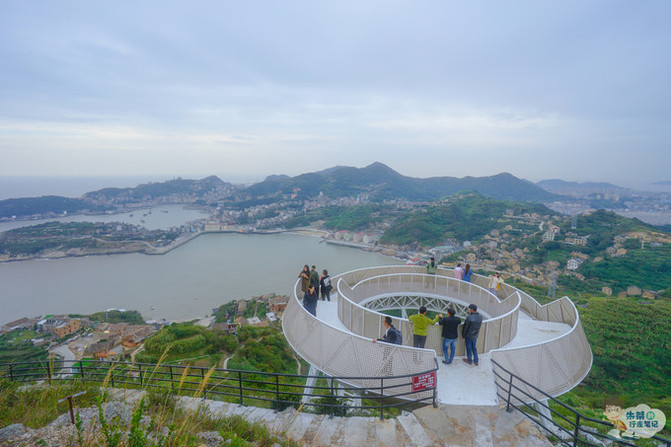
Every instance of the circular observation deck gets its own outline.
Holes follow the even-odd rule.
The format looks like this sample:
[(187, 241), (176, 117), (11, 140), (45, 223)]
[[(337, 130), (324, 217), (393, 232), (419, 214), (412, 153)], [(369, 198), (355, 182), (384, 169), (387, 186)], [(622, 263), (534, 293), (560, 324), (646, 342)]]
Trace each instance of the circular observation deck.
[[(542, 306), (528, 294), (503, 283), (497, 297), (486, 289), (489, 278), (474, 274), (471, 283), (453, 278), (453, 270), (439, 268), (435, 275), (426, 275), (424, 267), (408, 266), (385, 266), (355, 270), (332, 277), (332, 282), (337, 285), (331, 294), (331, 302), (318, 301), (316, 318), (303, 308), (299, 280), (295, 285), (293, 293), (282, 319), (284, 333), (292, 348), (308, 362), (327, 375), (337, 377), (381, 377), (419, 374), (439, 366), (437, 373), (438, 401), (445, 404), (497, 405), (496, 381), (503, 387), (503, 379), (494, 374), (492, 360), (539, 389), (553, 396), (567, 392), (583, 380), (592, 365), (592, 353), (583, 331), (577, 310), (569, 298), (565, 297)], [(436, 360), (443, 355), (440, 325), (429, 326), (425, 349), (412, 348), (412, 327), (406, 316), (409, 309), (415, 314), (421, 305), (432, 311), (445, 313), (448, 307), (453, 307), (462, 320), (470, 303), (476, 304), (484, 319), (477, 342), (480, 364), (476, 367), (461, 361), (465, 350), (463, 339), (458, 340), (455, 361), (448, 366)], [(403, 333), (403, 346), (371, 342), (384, 334), (384, 311), (394, 311), (402, 317), (392, 317), (394, 326)], [(545, 398), (531, 387), (526, 388), (529, 400)], [(367, 388), (366, 380), (348, 380), (353, 384)]]

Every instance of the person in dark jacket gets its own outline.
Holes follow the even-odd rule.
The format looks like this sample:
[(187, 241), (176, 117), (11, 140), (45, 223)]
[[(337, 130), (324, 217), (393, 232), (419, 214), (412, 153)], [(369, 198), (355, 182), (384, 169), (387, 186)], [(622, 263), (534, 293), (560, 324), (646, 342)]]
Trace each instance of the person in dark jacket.
[(331, 279), (329, 276), (328, 272), (325, 268), (320, 280), (320, 289), (322, 301), (330, 301), (330, 292), (332, 288)]
[(465, 342), (467, 357), (462, 360), (469, 364), (474, 363), (477, 367), (479, 364), (479, 360), (476, 345), (477, 338), (482, 324), (483, 318), (477, 311), (477, 306), (473, 303), (468, 306), (469, 310), (469, 314), (465, 320), (462, 329), (462, 336)]
[(312, 265), (309, 278), (310, 286), (311, 286), (315, 287), (317, 300), (319, 298), (319, 294), (320, 282), (319, 274), (316, 269), (316, 265)]
[(314, 286), (310, 284), (308, 291), (304, 294), (303, 303), (305, 309), (314, 316), (316, 317), (316, 311), (318, 298), (316, 290)]
[(392, 323), (392, 318), (386, 315), (383, 324), (386, 328), (385, 335), (381, 338), (373, 339), (373, 344), (377, 341), (393, 344), (400, 344), (397, 338), (397, 333)]
[[(455, 355), (456, 343), (458, 339), (458, 327), (461, 323), (461, 319), (455, 316), (455, 311), (451, 308), (447, 309), (448, 316), (440, 320), (439, 323), (442, 327), (443, 347), (444, 358), (443, 361), (444, 364), (451, 364)], [(448, 357), (448, 347), (450, 351), (450, 353)]]

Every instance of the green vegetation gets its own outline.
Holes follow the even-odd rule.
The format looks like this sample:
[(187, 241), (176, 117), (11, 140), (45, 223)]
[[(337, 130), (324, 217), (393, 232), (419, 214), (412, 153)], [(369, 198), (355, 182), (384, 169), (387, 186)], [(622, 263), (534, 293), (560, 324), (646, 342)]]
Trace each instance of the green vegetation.
[(43, 361), (47, 359), (48, 355), (47, 344), (37, 347), (32, 344), (31, 339), (45, 337), (45, 334), (40, 335), (32, 330), (21, 329), (0, 335), (0, 364), (23, 361)]
[(116, 199), (117, 201), (130, 202), (157, 198), (174, 195), (183, 195), (192, 197), (203, 198), (208, 194), (230, 186), (230, 183), (224, 182), (216, 176), (211, 176), (198, 180), (192, 180), (179, 178), (163, 182), (157, 182), (142, 184), (132, 188), (106, 188), (85, 194), (86, 199), (97, 201), (103, 199), (107, 200)]
[[(26, 387), (0, 378), (0, 429), (12, 423), (19, 423), (32, 428), (42, 428), (60, 415), (67, 412), (68, 403), (57, 401), (67, 396), (86, 391), (75, 399), (75, 431), (66, 442), (70, 445), (91, 446), (147, 447), (152, 446), (199, 446), (203, 441), (198, 436), (200, 432), (216, 432), (231, 446), (254, 446), (268, 447), (272, 446), (295, 447), (297, 443), (273, 434), (260, 423), (251, 423), (238, 416), (213, 417), (203, 406), (194, 411), (187, 411), (177, 408), (175, 398), (164, 390), (150, 390), (135, 407), (128, 425), (119, 419), (109, 420), (103, 410), (108, 400), (106, 389), (90, 383), (76, 381)], [(99, 427), (92, 430), (84, 424), (79, 410), (92, 407), (98, 409)], [(46, 445), (47, 441), (43, 439), (36, 442)]]
[(372, 228), (383, 219), (392, 217), (396, 213), (388, 207), (370, 204), (344, 208), (339, 212), (335, 213), (326, 220), (325, 227), (331, 230), (339, 230), (362, 231)]
[(671, 244), (664, 244), (659, 247), (646, 246), (643, 250), (638, 239), (630, 239), (631, 243), (626, 255), (618, 257), (606, 257), (603, 261), (596, 263), (592, 262), (583, 264), (578, 271), (585, 276), (587, 280), (612, 287), (615, 290), (624, 290), (631, 285), (654, 290), (661, 290), (667, 288), (671, 282)]
[(72, 382), (58, 382), (53, 385), (39, 385), (22, 388), (20, 383), (10, 381), (0, 377), (0, 428), (13, 423), (20, 423), (27, 427), (36, 428), (42, 427), (68, 410), (68, 402), (58, 403), (56, 402), (64, 397), (85, 390), (86, 394), (77, 398), (76, 402), (78, 406), (86, 406), (94, 404), (99, 393), (97, 386), (84, 383)]
[(510, 223), (504, 217), (505, 211), (511, 209), (516, 215), (526, 213), (536, 213), (550, 215), (554, 213), (543, 206), (530, 203), (506, 202), (485, 198), (477, 194), (472, 193), (459, 196), (448, 203), (414, 211), (398, 219), (384, 234), (380, 242), (385, 243), (403, 245), (417, 243), (426, 246), (440, 245), (448, 239), (453, 238), (459, 241), (478, 241), (492, 230), (502, 228)]
[(54, 217), (57, 215), (62, 215), (66, 212), (71, 214), (86, 211), (102, 211), (108, 209), (109, 207), (93, 204), (81, 199), (75, 199), (58, 196), (44, 196), (43, 197), (17, 198), (0, 200), (0, 218), (11, 218), (15, 216), (19, 218), (37, 215), (51, 215), (47, 217)]
[(42, 224), (14, 229), (4, 232), (0, 236), (0, 252), (12, 257), (21, 256), (33, 256), (43, 254), (53, 250), (64, 252), (75, 249), (92, 253), (120, 251), (139, 251), (146, 248), (150, 245), (165, 245), (174, 240), (179, 234), (169, 231), (157, 230), (149, 231), (141, 227), (122, 223), (60, 222), (47, 222)]
[(232, 318), (236, 314), (237, 310), (238, 302), (237, 300), (233, 300), (223, 305), (216, 309), (214, 313), (216, 323), (226, 322), (228, 318)]
[[(238, 369), (252, 371), (258, 371), (278, 373), (298, 374), (298, 367), (291, 348), (286, 341), (283, 334), (266, 330), (269, 328), (253, 328), (245, 326), (239, 332), (239, 336), (243, 339), (243, 330), (250, 329), (250, 337), (255, 337), (245, 343), (237, 350), (235, 355), (229, 360), (228, 367), (231, 369)], [(254, 340), (259, 337), (259, 341)], [(259, 329), (265, 329), (263, 332)]]
[(84, 317), (88, 318), (92, 321), (111, 323), (127, 323), (135, 325), (141, 325), (146, 324), (142, 316), (138, 311), (134, 310), (126, 311), (112, 310), (108, 311), (98, 312), (90, 315), (70, 314), (69, 316), (73, 318), (79, 318)]
[(245, 318), (249, 318), (255, 316), (266, 316), (264, 315), (270, 311), (267, 304), (259, 300), (250, 300), (248, 304), (242, 315)]
[(144, 351), (136, 355), (136, 361), (140, 362), (149, 363), (173, 363), (183, 360), (193, 361), (198, 360), (198, 366), (208, 366), (217, 365), (221, 359), (223, 353), (231, 353), (237, 348), (238, 342), (235, 336), (216, 331), (212, 331), (192, 323), (174, 323), (163, 328), (144, 342)]
[[(594, 361), (591, 371), (582, 384), (561, 398), (566, 403), (590, 414), (596, 413), (595, 417), (600, 418), (605, 405), (618, 405), (623, 408), (644, 403), (661, 410), (666, 414), (671, 414), (671, 383), (668, 379), (671, 375), (671, 301), (661, 300), (645, 303), (627, 299), (592, 297), (586, 299), (587, 306), (579, 308), (584, 329), (593, 351)], [(671, 429), (670, 419), (666, 429)]]

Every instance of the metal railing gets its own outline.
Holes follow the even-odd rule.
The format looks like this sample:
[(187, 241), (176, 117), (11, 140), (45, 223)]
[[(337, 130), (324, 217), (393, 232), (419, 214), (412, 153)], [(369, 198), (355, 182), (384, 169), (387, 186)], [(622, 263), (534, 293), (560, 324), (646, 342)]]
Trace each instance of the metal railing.
[[(623, 439), (616, 439), (608, 436), (605, 432), (614, 428), (612, 423), (587, 416), (567, 405), (500, 365), (496, 360), (492, 360), (493, 368), (496, 379), (497, 394), (501, 403), (505, 405), (507, 411), (517, 410), (532, 421), (540, 426), (546, 433), (555, 437), (561, 444), (574, 447), (579, 446), (592, 446), (599, 447), (603, 446), (602, 440), (618, 445), (635, 447), (638, 445)], [(671, 447), (671, 440), (653, 435), (652, 439), (659, 441), (667, 447)], [(556, 405), (560, 410), (550, 407), (550, 402)]]
[[(573, 303), (568, 297), (564, 297), (544, 306), (539, 305), (535, 300), (522, 292), (519, 293), (535, 313), (537, 320), (563, 323), (571, 326), (568, 331), (552, 339), (526, 346), (496, 349), (491, 351), (491, 358), (526, 381), (554, 396), (560, 395), (569, 391), (581, 382), (587, 375), (591, 368), (593, 360), (592, 352), (583, 330), (577, 309)], [(527, 391), (531, 394), (536, 394), (530, 387)]]
[[(477, 341), (478, 352), (485, 353), (509, 344), (517, 333), (518, 314), (521, 302), (521, 298), (516, 289), (503, 290), (510, 293), (502, 300), (478, 284), (466, 282), (445, 276), (449, 271), (441, 268), (435, 275), (424, 274), (425, 268), (410, 266), (385, 266), (352, 271), (337, 277), (337, 291), (343, 299), (338, 302), (339, 317), (344, 326), (355, 334), (370, 338), (379, 338), (383, 329), (382, 322), (386, 315), (367, 308), (361, 304), (371, 299), (389, 296), (395, 296), (402, 300), (405, 295), (419, 296), (421, 299), (412, 299), (408, 297), (405, 301), (443, 312), (449, 307), (447, 301), (459, 302), (465, 305), (473, 303), (490, 316), (482, 323), (481, 334)], [(427, 330), (426, 347), (435, 351), (438, 356), (442, 356), (442, 342), (441, 329), (437, 326), (430, 326)], [(408, 320), (392, 317), (394, 326), (402, 332), (405, 342), (409, 345), (412, 338), (412, 325)], [(459, 339), (456, 346), (457, 355), (465, 355), (465, 343)]]
[[(434, 351), (429, 349), (416, 349), (411, 347), (381, 343), (372, 343), (371, 339), (353, 333), (340, 327), (336, 327), (320, 320), (305, 310), (299, 298), (300, 292), (300, 281), (296, 281), (294, 292), (282, 316), (282, 325), (285, 338), (294, 350), (304, 359), (320, 371), (330, 376), (339, 377), (349, 377), (348, 384), (354, 387), (367, 388), (375, 387), (381, 378), (387, 383), (399, 386), (399, 394), (409, 393), (413, 388), (407, 381), (400, 381), (393, 377), (416, 377), (437, 369), (437, 365)], [(427, 395), (421, 398), (431, 397), (433, 390), (428, 390)]]
[[(302, 375), (178, 365), (137, 363), (95, 360), (61, 361), (57, 366), (48, 362), (20, 362), (0, 365), (0, 377), (19, 382), (47, 381), (51, 383), (59, 381), (73, 381), (94, 382), (116, 387), (127, 387), (147, 389), (158, 388), (175, 394), (196, 396), (211, 399), (221, 399), (243, 405), (265, 406), (280, 411), (291, 406), (306, 405), (317, 409), (320, 413), (337, 414), (356, 409), (377, 412), (383, 420), (385, 410), (416, 404), (436, 404), (436, 380), (424, 383), (421, 390), (413, 392), (413, 380), (418, 374), (383, 377), (337, 377)], [(435, 368), (423, 373), (429, 375), (434, 374), (438, 367), (435, 363)], [(306, 387), (307, 379), (315, 379), (316, 383)], [(353, 383), (367, 383), (366, 387), (351, 385)], [(350, 393), (356, 396), (342, 397), (342, 393)]]

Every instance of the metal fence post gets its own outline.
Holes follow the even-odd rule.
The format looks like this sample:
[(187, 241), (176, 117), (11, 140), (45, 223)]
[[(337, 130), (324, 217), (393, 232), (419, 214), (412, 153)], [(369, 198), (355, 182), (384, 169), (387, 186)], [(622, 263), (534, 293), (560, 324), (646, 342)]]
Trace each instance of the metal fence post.
[(83, 382), (84, 380), (85, 375), (84, 372), (84, 364), (83, 360), (80, 360), (80, 375)]
[(173, 373), (172, 365), (169, 366), (170, 379), (170, 383), (172, 392), (174, 392), (174, 388)]
[(573, 446), (573, 447), (577, 447), (578, 440), (579, 440), (578, 436), (579, 432), (580, 414), (576, 412), (576, 417), (574, 433)]
[(243, 399), (242, 380), (242, 375), (241, 371), (238, 371), (239, 392), (240, 404), (242, 407), (243, 403)]
[(143, 379), (143, 374), (141, 364), (138, 364), (138, 369), (140, 381), (141, 388), (142, 387), (144, 386)]
[(115, 387), (114, 382), (114, 368), (111, 364), (111, 362), (109, 362), (110, 368), (110, 372), (111, 384), (113, 388)]
[(279, 375), (275, 375), (276, 395), (276, 402), (275, 412), (277, 412), (279, 411), (280, 403), (279, 384)]
[[(331, 400), (332, 405), (336, 405), (337, 400), (333, 397), (334, 395), (333, 378), (330, 378), (330, 395), (332, 399)], [(334, 406), (331, 406), (329, 419), (332, 419), (334, 415)]]
[[(380, 401), (380, 421), (384, 420), (384, 402), (381, 398)], [(384, 378), (380, 377), (380, 395), (383, 396), (384, 394)]]
[(511, 404), (511, 397), (512, 389), (513, 375), (514, 374), (510, 373), (510, 377), (508, 390), (507, 401), (507, 405), (506, 410), (507, 412), (511, 412), (513, 410), (510, 408)]
[(9, 369), (10, 381), (12, 381), (14, 380), (13, 373), (13, 364), (10, 363), (9, 365)]
[(205, 375), (204, 370), (205, 369), (201, 368), (201, 380), (203, 388), (203, 398), (206, 398), (207, 394), (205, 379)]

